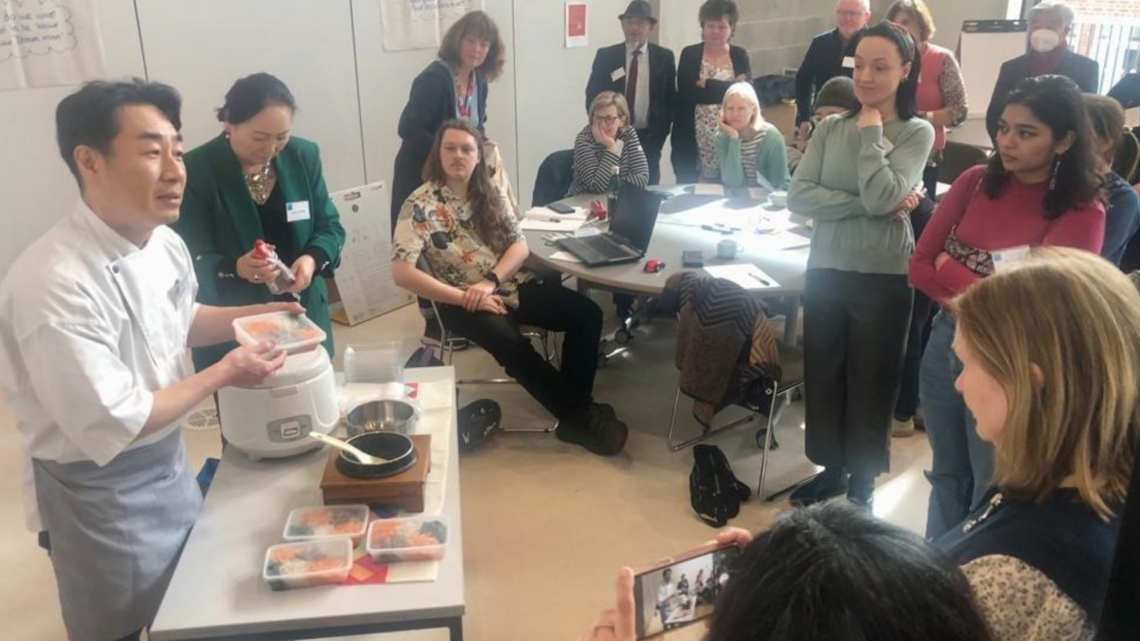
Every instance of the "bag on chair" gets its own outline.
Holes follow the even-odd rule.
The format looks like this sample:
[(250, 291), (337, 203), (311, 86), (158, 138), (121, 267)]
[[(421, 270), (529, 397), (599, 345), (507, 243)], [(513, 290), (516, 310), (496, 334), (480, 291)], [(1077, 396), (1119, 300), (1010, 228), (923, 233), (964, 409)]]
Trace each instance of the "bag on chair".
[(724, 527), (728, 520), (738, 515), (741, 502), (749, 500), (751, 493), (750, 488), (735, 477), (724, 454), (717, 446), (700, 444), (693, 447), (694, 465), (690, 475), (690, 494), (691, 504), (700, 519), (712, 527)]

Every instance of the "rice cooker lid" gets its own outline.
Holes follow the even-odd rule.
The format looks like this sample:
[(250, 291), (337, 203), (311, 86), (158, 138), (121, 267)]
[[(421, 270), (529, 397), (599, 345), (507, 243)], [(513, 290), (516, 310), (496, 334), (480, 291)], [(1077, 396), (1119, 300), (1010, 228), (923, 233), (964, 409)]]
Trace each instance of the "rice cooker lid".
[(265, 379), (257, 388), (274, 388), (300, 384), (312, 380), (332, 367), (327, 351), (319, 345), (315, 350), (297, 354), (289, 355), (281, 369)]

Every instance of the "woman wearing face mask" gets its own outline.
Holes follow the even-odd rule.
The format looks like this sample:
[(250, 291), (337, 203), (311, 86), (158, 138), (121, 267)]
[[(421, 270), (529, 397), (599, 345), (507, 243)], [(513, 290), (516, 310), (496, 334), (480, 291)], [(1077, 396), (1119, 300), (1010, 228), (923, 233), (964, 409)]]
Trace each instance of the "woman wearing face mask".
[(1075, 82), (1083, 92), (1097, 94), (1099, 83), (1099, 64), (1094, 60), (1070, 51), (1067, 47), (1066, 40), (1070, 33), (1074, 17), (1073, 10), (1061, 1), (1046, 0), (1031, 8), (1028, 15), (1029, 29), (1028, 36), (1029, 52), (1002, 64), (986, 115), (987, 129), (991, 138), (996, 142), (998, 123), (1009, 95), (1024, 79), (1041, 75), (1052, 74), (1066, 76)]
[(977, 434), (995, 449), (994, 483), (964, 520), (936, 542), (936, 546), (962, 567), (991, 631), (997, 641), (1093, 640), (1107, 587), (1140, 430), (1140, 310), (1140, 297), (1131, 282), (1110, 263), (1090, 253), (1068, 248), (1038, 248), (1030, 260), (978, 283), (952, 304), (959, 323), (952, 347), (962, 366), (955, 384), (977, 422)]
[(791, 178), (788, 168), (785, 141), (778, 129), (763, 119), (757, 94), (750, 83), (736, 83), (729, 88), (724, 99), (718, 133), (715, 139), (721, 183), (728, 188), (762, 186), (770, 190), (785, 190)]
[(699, 15), (703, 42), (685, 47), (679, 56), (677, 76), (678, 89), (673, 130), (671, 137), (672, 153), (671, 159), (677, 182), (682, 184), (703, 181), (716, 182), (719, 169), (714, 141), (720, 119), (721, 104), (728, 89), (734, 82), (751, 80), (750, 58), (744, 48), (730, 44), (739, 15), (736, 3), (730, 0), (708, 0), (700, 6)]
[(826, 468), (819, 476), (792, 492), (792, 502), (806, 506), (846, 492), (849, 499), (865, 507), (871, 506), (875, 477), (888, 470), (891, 423), (911, 315), (912, 292), (905, 275), (914, 245), (909, 212), (918, 205), (922, 171), (934, 140), (932, 125), (917, 116), (915, 100), (921, 63), (913, 40), (902, 27), (885, 21), (867, 30), (856, 49), (854, 83), (860, 110), (826, 118), (819, 124), (792, 181), (788, 204), (790, 211), (815, 220), (804, 293), (804, 336), (806, 395), (806, 453), (813, 462)]
[[(1105, 210), (1097, 198), (1100, 179), (1091, 145), (1092, 137), (1080, 94), (1071, 81), (1058, 75), (1027, 79), (1011, 96), (999, 122), (998, 147), (987, 166), (972, 167), (960, 176), (942, 200), (919, 241), (909, 271), (910, 282), (942, 306), (995, 271), (995, 264), (1007, 256), (1000, 251), (1028, 245), (1061, 245), (1099, 252), (1104, 236)], [(959, 523), (988, 489), (993, 467), (992, 449), (976, 429), (974, 418), (954, 384), (963, 367), (950, 350), (956, 326), (954, 315), (944, 311), (935, 318), (920, 370), (920, 390), (934, 462), (927, 476), (931, 485), (926, 534), (934, 539)]]
[[(333, 341), (324, 276), (331, 276), (338, 263), (346, 234), (328, 194), (317, 144), (291, 135), (295, 101), (285, 83), (265, 72), (239, 79), (229, 91), (217, 115), (224, 128), (223, 134), (186, 154), (187, 183), (178, 221), (171, 227), (182, 236), (194, 258), (199, 287), (198, 301), (206, 305), (232, 306), (267, 302), (275, 298), (266, 284), (274, 282), (281, 272), (256, 252), (254, 243), (260, 239), (273, 246), (280, 260), (291, 269), (296, 279), (281, 300), (291, 300), (297, 294), (309, 317), (327, 333), (325, 348), (332, 355)], [(236, 344), (230, 343), (193, 350), (194, 364), (199, 371), (221, 359)]]
[(630, 115), (625, 97), (613, 91), (602, 91), (591, 103), (589, 113), (590, 123), (576, 136), (572, 169), (573, 177), (567, 196), (573, 196), (581, 193), (600, 194), (607, 193), (611, 188), (611, 180), (617, 168), (620, 181), (645, 188), (649, 181), (649, 169), (644, 151), (641, 146), (636, 130), (630, 126)]

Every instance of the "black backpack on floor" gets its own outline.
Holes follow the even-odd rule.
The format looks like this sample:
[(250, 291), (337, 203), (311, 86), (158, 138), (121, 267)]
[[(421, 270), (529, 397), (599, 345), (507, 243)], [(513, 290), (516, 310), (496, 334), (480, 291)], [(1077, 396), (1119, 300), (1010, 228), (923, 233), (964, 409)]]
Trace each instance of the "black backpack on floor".
[(690, 475), (690, 492), (691, 504), (700, 519), (712, 527), (724, 527), (728, 520), (738, 515), (741, 502), (747, 501), (751, 495), (751, 489), (735, 477), (724, 454), (717, 446), (699, 444), (693, 447), (694, 465)]

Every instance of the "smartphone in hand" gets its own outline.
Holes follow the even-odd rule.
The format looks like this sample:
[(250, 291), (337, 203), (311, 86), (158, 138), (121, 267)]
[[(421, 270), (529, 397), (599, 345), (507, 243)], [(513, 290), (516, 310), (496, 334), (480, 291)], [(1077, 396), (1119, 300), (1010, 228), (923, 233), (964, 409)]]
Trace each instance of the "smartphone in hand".
[(699, 621), (713, 614), (716, 602), (730, 579), (742, 549), (734, 545), (722, 546), (710, 544), (646, 568), (637, 570), (634, 577), (635, 631), (638, 639), (648, 639), (673, 629)]

